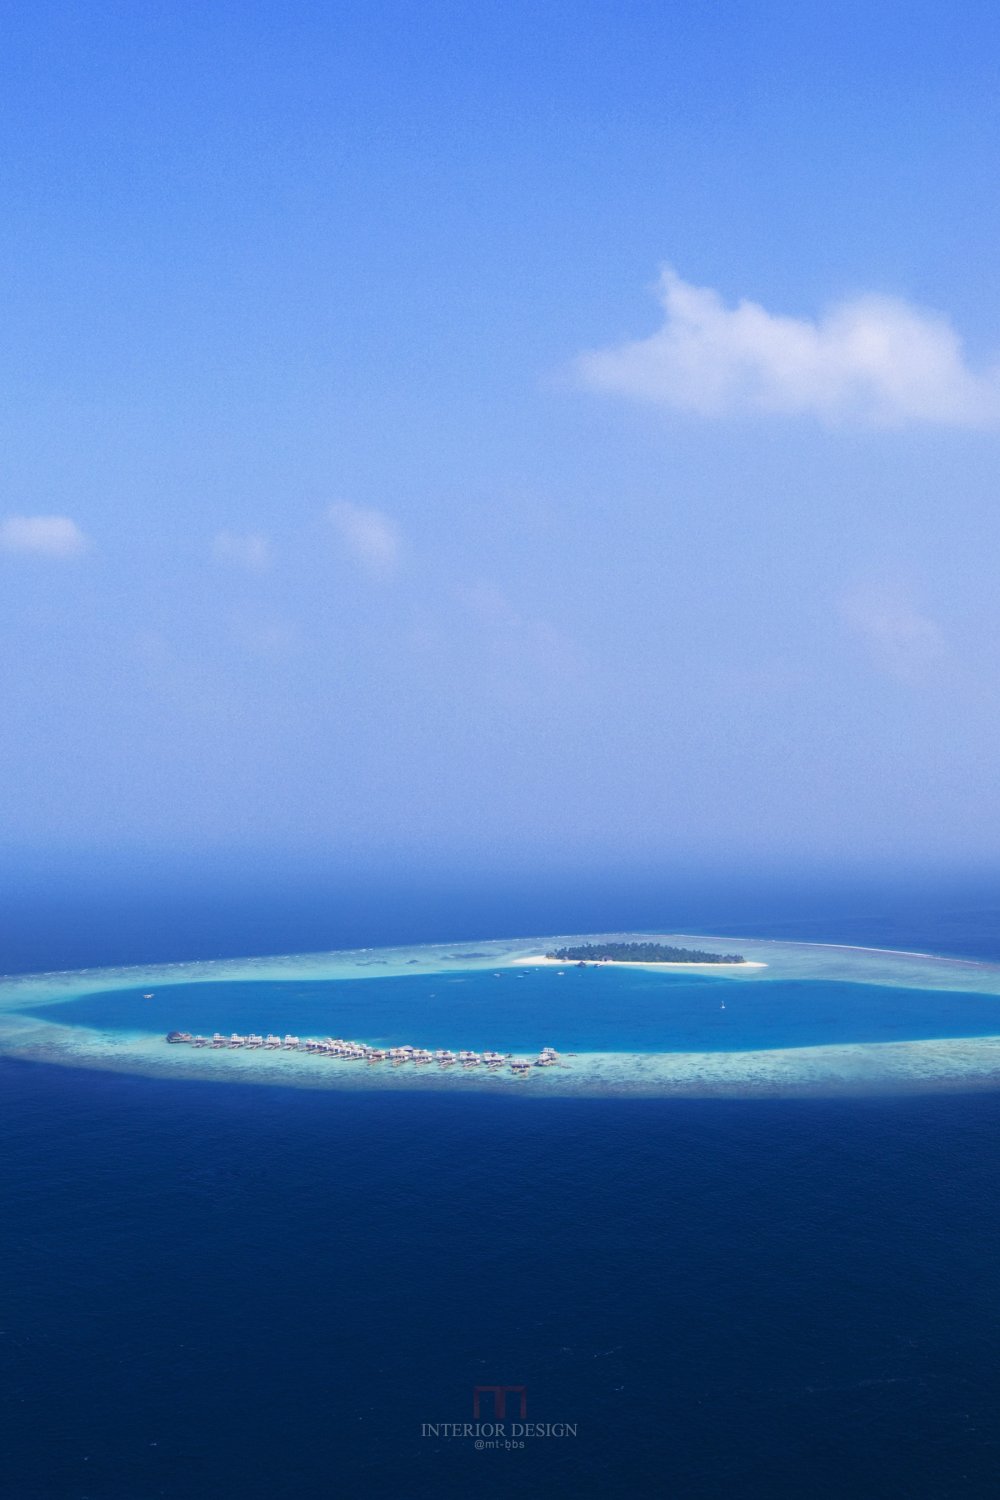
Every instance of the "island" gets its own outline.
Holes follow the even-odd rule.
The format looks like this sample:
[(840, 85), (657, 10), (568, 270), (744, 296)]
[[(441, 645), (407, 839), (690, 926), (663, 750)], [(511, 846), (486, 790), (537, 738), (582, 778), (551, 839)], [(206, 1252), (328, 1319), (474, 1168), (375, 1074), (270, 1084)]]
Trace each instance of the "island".
[(700, 950), (682, 948), (654, 942), (613, 942), (605, 944), (586, 944), (553, 950), (545, 955), (546, 959), (562, 962), (593, 963), (608, 962), (646, 964), (746, 964), (746, 959), (740, 954), (718, 954)]

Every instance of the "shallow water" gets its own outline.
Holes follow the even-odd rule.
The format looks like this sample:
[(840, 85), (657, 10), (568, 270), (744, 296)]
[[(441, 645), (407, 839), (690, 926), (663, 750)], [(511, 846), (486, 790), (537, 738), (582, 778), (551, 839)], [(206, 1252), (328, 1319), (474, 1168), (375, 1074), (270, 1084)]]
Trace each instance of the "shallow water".
[[(0, 1052), (36, 1060), (117, 1070), (315, 1088), (500, 1089), (515, 1082), (540, 1094), (730, 1093), (993, 1087), (1000, 1073), (1000, 967), (995, 963), (879, 949), (740, 939), (748, 964), (705, 968), (536, 966), (532, 958), (566, 940), (553, 938), (321, 954), (21, 976), (0, 983)], [(281, 1052), (195, 1050), (165, 1043), (167, 1030), (340, 1034), (354, 1040), (531, 1053), (552, 1045), (564, 1055), (560, 1067), (533, 1071), (523, 1081), (503, 1072), (375, 1067)], [(698, 938), (699, 946), (732, 951), (732, 938)]]
[(96, 992), (68, 1003), (34, 1009), (34, 1017), (103, 1030), (157, 1034), (173, 1029), (205, 1034), (256, 1031), (345, 1037), (380, 1046), (402, 1045), (537, 1052), (545, 1044), (570, 1052), (735, 1052), (983, 1035), (1000, 1032), (1000, 996), (819, 980), (795, 980), (737, 986), (725, 978), (630, 969), (528, 969), (328, 982), (241, 981), (158, 986), (149, 1000), (142, 989)]

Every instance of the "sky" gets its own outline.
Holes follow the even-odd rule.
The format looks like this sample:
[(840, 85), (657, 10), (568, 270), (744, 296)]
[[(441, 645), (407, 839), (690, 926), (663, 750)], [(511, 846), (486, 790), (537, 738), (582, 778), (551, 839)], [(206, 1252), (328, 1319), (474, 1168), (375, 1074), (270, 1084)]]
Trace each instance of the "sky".
[(41, 871), (69, 858), (221, 859), (276, 868), (295, 860), (356, 870), (874, 866), (998, 863), (1000, 323), (998, 198), (1000, 15), (992, 4), (896, 3), (476, 3), (66, 3), (4, 4), (0, 244), (0, 835), (7, 860)]

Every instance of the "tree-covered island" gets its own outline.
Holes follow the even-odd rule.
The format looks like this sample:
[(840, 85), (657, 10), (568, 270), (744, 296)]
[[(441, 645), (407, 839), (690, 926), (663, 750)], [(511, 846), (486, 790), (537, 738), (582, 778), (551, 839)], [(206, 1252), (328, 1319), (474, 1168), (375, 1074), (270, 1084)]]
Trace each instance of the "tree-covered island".
[(595, 963), (604, 962), (718, 964), (745, 963), (745, 958), (738, 954), (720, 954), (651, 942), (633, 942), (629, 943), (586, 944), (558, 949), (546, 954), (546, 958), (564, 962)]

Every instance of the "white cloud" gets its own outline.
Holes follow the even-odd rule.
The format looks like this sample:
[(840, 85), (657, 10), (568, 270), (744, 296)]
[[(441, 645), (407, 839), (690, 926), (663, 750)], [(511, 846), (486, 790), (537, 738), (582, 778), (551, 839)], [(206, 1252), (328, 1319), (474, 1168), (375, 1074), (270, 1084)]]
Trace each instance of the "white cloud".
[(841, 602), (841, 614), (846, 624), (865, 641), (877, 666), (890, 675), (905, 681), (916, 681), (926, 676), (946, 655), (945, 637), (938, 623), (897, 596), (877, 590), (863, 590), (846, 596)]
[(374, 577), (387, 578), (397, 570), (400, 561), (401, 539), (395, 523), (383, 513), (375, 509), (360, 507), (346, 501), (331, 505), (328, 514), (347, 552), (362, 569)]
[(11, 516), (0, 523), (0, 550), (63, 558), (79, 555), (90, 545), (86, 536), (71, 518), (59, 516)]
[(473, 620), (485, 630), (494, 656), (519, 675), (528, 672), (568, 680), (578, 679), (585, 667), (576, 642), (546, 618), (523, 615), (511, 602), (504, 592), (491, 583), (481, 582), (457, 589), (457, 596)]
[(255, 532), (243, 534), (224, 530), (217, 533), (213, 541), (213, 549), (216, 556), (251, 571), (262, 571), (268, 565), (270, 552), (268, 540), (263, 534)]
[(264, 659), (277, 661), (289, 655), (297, 644), (298, 634), (296, 627), (292, 622), (280, 619), (256, 619), (236, 614), (231, 619), (231, 626), (234, 637), (242, 647), (253, 655)]
[(817, 416), (825, 421), (887, 426), (920, 423), (966, 426), (1000, 425), (1000, 365), (978, 373), (967, 366), (960, 339), (946, 319), (895, 298), (871, 295), (840, 302), (816, 320), (783, 317), (747, 300), (727, 309), (716, 290), (689, 285), (667, 267), (660, 279), (660, 295), (666, 317), (662, 328), (647, 338), (581, 356), (576, 367), (588, 386), (711, 417), (748, 411)]

